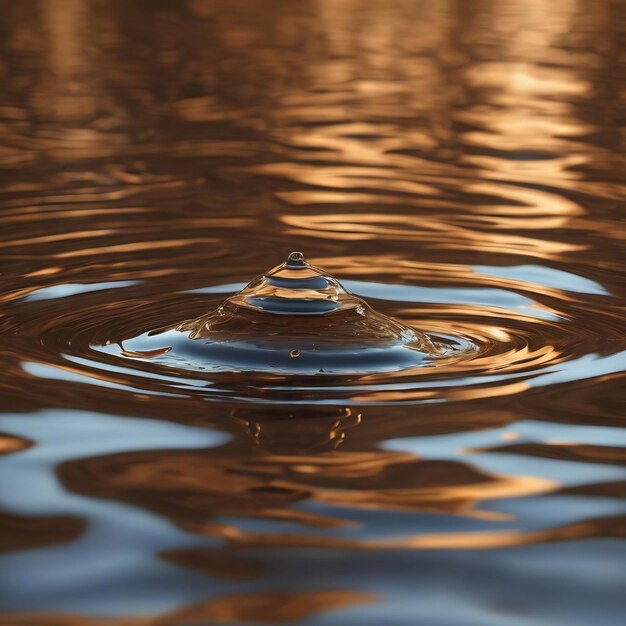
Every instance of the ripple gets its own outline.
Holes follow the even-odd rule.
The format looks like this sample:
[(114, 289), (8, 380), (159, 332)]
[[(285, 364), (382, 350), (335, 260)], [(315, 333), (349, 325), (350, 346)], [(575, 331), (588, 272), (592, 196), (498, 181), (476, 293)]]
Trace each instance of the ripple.
[[(263, 370), (246, 367), (244, 353), (229, 365), (221, 348), (211, 359), (188, 351), (195, 343), (174, 333), (149, 336), (148, 329), (177, 327), (182, 309), (190, 319), (218, 306), (214, 298), (240, 287), (240, 282), (165, 294), (157, 301), (132, 295), (145, 288), (144, 282), (124, 281), (86, 285), (56, 285), (29, 292), (11, 306), (20, 314), (5, 314), (1, 323), (7, 332), (23, 335), (22, 358), (33, 363), (24, 367), (32, 376), (67, 380), (139, 393), (176, 396), (190, 394), (266, 402), (268, 388), (272, 390), (271, 402), (307, 401), (310, 393), (329, 403), (341, 403), (348, 398), (357, 403), (427, 403), (523, 393), (538, 385), (546, 385), (604, 375), (620, 369), (621, 355), (611, 356), (620, 337), (619, 325), (607, 314), (601, 335), (575, 321), (589, 312), (582, 302), (574, 307), (571, 292), (560, 289), (566, 281), (572, 290), (578, 284), (564, 272), (536, 272), (536, 278), (546, 286), (518, 282), (519, 268), (462, 268), (453, 269), (433, 264), (422, 267), (401, 264), (402, 273), (437, 277), (438, 286), (396, 285), (349, 279), (343, 282), (355, 293), (370, 298), (382, 311), (393, 313), (408, 327), (429, 333), (437, 344), (448, 347), (425, 367), (384, 365), (394, 359), (392, 351), (372, 356), (373, 370), (364, 371), (347, 352), (344, 370), (333, 371), (322, 355), (313, 362), (305, 358), (285, 358), (287, 370), (274, 369), (267, 355), (253, 357)], [(295, 336), (285, 344), (285, 355), (296, 348), (302, 351), (304, 336)], [(598, 298), (606, 291), (583, 280), (582, 290)], [(38, 316), (43, 302), (56, 313), (45, 321)], [(346, 266), (349, 273), (362, 271), (354, 261)], [(610, 351), (603, 355), (593, 355), (602, 344)], [(458, 281), (471, 278), (473, 284), (460, 288)], [(247, 370), (245, 381), (236, 372), (243, 367)], [(276, 332), (280, 332), (281, 321), (278, 315)], [(450, 287), (442, 286), (442, 280), (450, 281)], [(284, 372), (291, 372), (288, 385)], [(37, 335), (28, 330), (37, 327)]]
[[(152, 624), (293, 619), (325, 623), (499, 625), (527, 620), (559, 626), (613, 623), (623, 615), (623, 468), (624, 304), (622, 211), (625, 199), (619, 126), (621, 27), (613, 1), (468, 3), (211, 1), (110, 3), (75, 0), (2, 3), (0, 140), (0, 473), (4, 548), (1, 603), (16, 613), (0, 619), (3, 623)], [(323, 308), (317, 320), (344, 315), (348, 325), (304, 326), (305, 315), (282, 319), (284, 284), (235, 298), (251, 276), (300, 247), (359, 300), (349, 299), (330, 281), (309, 286), (329, 299), (296, 298), (300, 313)], [(247, 311), (227, 319), (216, 313), (228, 297)], [(237, 323), (247, 346), (239, 353), (231, 342)], [(271, 308), (275, 328), (252, 322)], [(321, 341), (328, 350), (314, 363), (312, 344)], [(259, 339), (262, 330), (286, 334), (276, 356), (277, 334)], [(377, 339), (355, 358), (354, 347)]]

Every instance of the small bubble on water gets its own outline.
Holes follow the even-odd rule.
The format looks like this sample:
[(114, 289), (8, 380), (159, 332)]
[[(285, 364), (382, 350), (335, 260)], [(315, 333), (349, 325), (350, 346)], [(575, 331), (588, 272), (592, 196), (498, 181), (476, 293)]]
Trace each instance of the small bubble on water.
[(297, 349), (292, 349), (289, 354), (291, 358), (298, 358), (300, 355), (300, 351)]

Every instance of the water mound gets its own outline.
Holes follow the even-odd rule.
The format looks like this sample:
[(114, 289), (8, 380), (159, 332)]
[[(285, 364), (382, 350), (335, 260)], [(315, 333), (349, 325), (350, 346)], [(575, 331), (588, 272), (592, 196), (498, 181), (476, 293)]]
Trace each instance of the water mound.
[(254, 371), (258, 372), (323, 374), (352, 373), (359, 374), (401, 370), (431, 363), (435, 359), (462, 351), (461, 344), (452, 340), (427, 335), (375, 311), (364, 301), (351, 293), (323, 270), (308, 264), (301, 253), (293, 252), (286, 261), (254, 279), (240, 292), (226, 299), (217, 309), (197, 318), (169, 327), (150, 331), (124, 342), (123, 356), (135, 358), (155, 358), (184, 369)]

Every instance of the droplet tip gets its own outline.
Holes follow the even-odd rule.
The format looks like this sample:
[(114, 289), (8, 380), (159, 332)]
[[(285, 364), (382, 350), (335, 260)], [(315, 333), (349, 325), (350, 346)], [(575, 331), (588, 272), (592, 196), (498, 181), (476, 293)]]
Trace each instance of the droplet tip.
[(287, 264), (293, 266), (302, 266), (306, 265), (306, 262), (303, 253), (298, 251), (293, 251), (295, 252), (290, 253), (287, 259)]

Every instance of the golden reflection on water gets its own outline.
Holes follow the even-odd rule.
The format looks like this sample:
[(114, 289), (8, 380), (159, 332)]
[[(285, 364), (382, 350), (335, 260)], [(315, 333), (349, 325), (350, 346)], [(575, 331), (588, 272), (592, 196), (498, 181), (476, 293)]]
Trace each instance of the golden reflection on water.
[(34, 614), (10, 615), (4, 618), (0, 615), (0, 624), (7, 626), (31, 626), (35, 623), (39, 626), (179, 626), (249, 622), (280, 623), (303, 619), (322, 611), (336, 610), (355, 604), (367, 604), (374, 601), (373, 596), (362, 593), (338, 590), (329, 590), (298, 593), (283, 592), (233, 595), (206, 601), (169, 613), (152, 617), (102, 618), (90, 618), (67, 614), (46, 615)]
[[(0, 600), (12, 610), (0, 624), (148, 626), (336, 619), (357, 623), (364, 604), (379, 623), (401, 616), (412, 623), (491, 624), (500, 619), (587, 626), (624, 613), (617, 569), (622, 559), (624, 481), (615, 472), (626, 462), (620, 446), (623, 330), (623, 299), (620, 208), (625, 199), (619, 130), (619, 3), (602, 0), (426, 2), (365, 0), (120, 2), (81, 0), (0, 1), (0, 78), (4, 86), (0, 110), (0, 415), (24, 418), (0, 431), (0, 478), (6, 468), (0, 526), (8, 573)], [(135, 351), (132, 362), (92, 349), (206, 313), (237, 286), (299, 247), (340, 279), (353, 280), (382, 311), (437, 335), (463, 337), (478, 348), (464, 360), (451, 358), (417, 372), (325, 379), (319, 388), (302, 378), (218, 372), (185, 374)], [(231, 440), (209, 447), (165, 441), (144, 448), (142, 428), (126, 439), (106, 423), (93, 435), (63, 435), (64, 421), (84, 412), (83, 428), (107, 416), (212, 432), (228, 433)], [(174, 609), (146, 610), (140, 593), (114, 587), (127, 574), (154, 601), (163, 596)], [(79, 569), (106, 555), (111, 568)], [(138, 515), (141, 541), (132, 534)]]
[(12, 552), (68, 542), (75, 540), (84, 532), (86, 524), (82, 519), (76, 517), (64, 516), (30, 517), (0, 511), (0, 553)]
[[(289, 429), (290, 416), (275, 409), (264, 419), (245, 417), (243, 423), (254, 447), (237, 445), (212, 450), (135, 452), (68, 462), (59, 468), (61, 479), (72, 491), (133, 502), (165, 515), (187, 531), (227, 538), (238, 543), (280, 541), (270, 534), (260, 537), (237, 530), (234, 526), (212, 521), (226, 517), (255, 517), (295, 522), (311, 527), (332, 528), (351, 524), (348, 520), (317, 515), (293, 508), (294, 504), (308, 501), (355, 509), (444, 513), (494, 521), (510, 519), (507, 515), (485, 510), (480, 504), (487, 500), (538, 495), (551, 492), (559, 485), (553, 481), (532, 477), (487, 474), (459, 462), (422, 460), (411, 454), (377, 450), (343, 449), (352, 434), (362, 426), (361, 414), (354, 416), (350, 410), (312, 414)], [(285, 539), (288, 546), (326, 545), (326, 538), (294, 535)], [(328, 545), (364, 547), (377, 543), (329, 540)], [(391, 540), (390, 545), (423, 546), (417, 538)], [(474, 534), (469, 534), (468, 547), (473, 547)], [(463, 547), (458, 539), (454, 547)], [(443, 547), (443, 539), (436, 545)]]
[(9, 454), (23, 450), (33, 445), (32, 442), (23, 438), (11, 436), (0, 433), (0, 455)]

